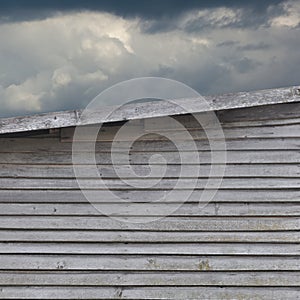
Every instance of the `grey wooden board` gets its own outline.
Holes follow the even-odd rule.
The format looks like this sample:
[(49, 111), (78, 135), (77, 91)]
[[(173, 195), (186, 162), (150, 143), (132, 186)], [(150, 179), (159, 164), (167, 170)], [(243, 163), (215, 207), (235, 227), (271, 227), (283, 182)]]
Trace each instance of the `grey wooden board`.
[(13, 133), (1, 134), (0, 138), (4, 140), (7, 139), (15, 138), (19, 139), (30, 139), (37, 140), (51, 138), (60, 138), (60, 132), (61, 132), (60, 128), (56, 128), (58, 129), (49, 129), (30, 131), (19, 132)]
[[(182, 141), (187, 139), (186, 133), (178, 130), (167, 130), (161, 129), (153, 133), (145, 131), (142, 127), (136, 126), (128, 127), (130, 128), (125, 130), (116, 138), (115, 136), (119, 129), (119, 127), (111, 127), (103, 132), (101, 130), (97, 138), (90, 134), (97, 129), (97, 126), (89, 127), (82, 127), (77, 135), (75, 140), (76, 142), (91, 141), (110, 141), (115, 140), (120, 141), (132, 141), (132, 136), (139, 135), (143, 135), (142, 140), (162, 140), (166, 139), (166, 135), (170, 140)], [(268, 138), (272, 137), (283, 138), (292, 138), (299, 137), (299, 132), (300, 124), (293, 124), (291, 125), (277, 125), (271, 126), (251, 127), (223, 128), (223, 132), (226, 139), (257, 138)], [(220, 128), (217, 127), (216, 129), (206, 130), (206, 132), (202, 130), (196, 129), (189, 131), (191, 137), (195, 140), (207, 140), (207, 135), (208, 133), (211, 140), (223, 138), (220, 134)], [(72, 127), (70, 128), (62, 128), (61, 131), (63, 141), (72, 141), (75, 129)]]
[[(5, 152), (11, 153), (18, 152), (24, 153), (25, 152), (43, 153), (48, 152), (65, 152), (70, 153), (72, 150), (72, 143), (65, 143), (56, 138), (42, 139), (26, 139), (22, 138), (16, 139), (0, 139), (0, 153)], [(230, 139), (226, 139), (226, 147), (228, 151), (233, 150), (300, 150), (300, 138), (270, 138), (266, 139), (262, 138), (252, 138)], [(165, 140), (138, 140), (131, 146), (131, 152), (139, 152), (143, 151), (152, 152), (176, 152), (177, 150), (175, 146), (172, 142)], [(210, 151), (209, 141), (205, 140), (197, 140), (193, 141), (185, 141), (180, 144), (183, 150), (188, 151), (195, 147), (202, 151)], [(111, 142), (100, 142), (96, 142), (94, 147), (96, 152), (109, 152), (112, 146)], [(128, 142), (115, 142), (114, 147), (121, 152), (128, 149)], [(84, 142), (82, 151), (84, 152), (92, 144), (88, 142)]]
[[(248, 164), (263, 163), (293, 163), (297, 164), (300, 160), (300, 150), (274, 151), (260, 151), (250, 150), (248, 151), (233, 151), (227, 152), (226, 158), (226, 162), (231, 164), (240, 163)], [(72, 164), (72, 157), (71, 153), (63, 153), (57, 152), (55, 153), (1, 153), (0, 156), (0, 164), (6, 164)], [(186, 164), (195, 165), (195, 158), (199, 160), (200, 164), (212, 164), (210, 151), (204, 152), (184, 152), (176, 153), (168, 152), (161, 154), (169, 164)], [(129, 157), (125, 152), (115, 154), (115, 159), (121, 163), (115, 163), (117, 164), (129, 165), (129, 161), (132, 165), (138, 164), (148, 164), (151, 156), (157, 153), (151, 152), (132, 153)], [(73, 162), (77, 164), (91, 164), (91, 158), (93, 154), (76, 153)], [(96, 153), (95, 156), (97, 164), (111, 164), (111, 153)], [(215, 152), (216, 156), (213, 163), (224, 164), (224, 159), (222, 153)], [(165, 164), (160, 157), (154, 156), (150, 163), (160, 165)]]
[(71, 216), (66, 217), (52, 216), (0, 216), (0, 229), (74, 229), (78, 230), (82, 229), (99, 230), (131, 230), (166, 231), (267, 231), (290, 230), (300, 230), (300, 217), (290, 217), (286, 218), (278, 217), (195, 217), (173, 217), (161, 218), (154, 222), (152, 216), (150, 219), (146, 216), (140, 217), (128, 217), (127, 222), (114, 220), (108, 217), (94, 216), (85, 217)]
[(299, 117), (300, 106), (299, 102), (297, 103), (293, 103), (270, 105), (258, 106), (245, 108), (241, 108), (228, 110), (217, 111), (216, 114), (218, 118), (222, 124), (228, 123), (245, 122), (251, 121), (274, 120), (278, 120), (291, 119)]
[[(101, 110), (90, 113), (87, 118), (80, 117), (82, 111), (75, 111), (51, 113), (40, 115), (2, 119), (0, 125), (0, 133), (28, 131), (40, 129), (58, 128), (72, 126), (92, 124), (106, 122), (113, 122), (117, 121), (155, 117), (170, 115), (176, 115), (188, 112), (191, 113), (213, 110), (220, 110), (273, 104), (293, 102), (299, 101), (299, 96), (298, 87), (285, 88), (233, 94), (228, 94), (217, 96), (204, 97), (209, 105), (205, 104), (199, 99), (183, 99), (173, 100), (173, 104), (167, 101), (163, 101), (140, 103), (125, 105), (121, 109), (117, 109), (110, 107), (103, 107)], [(114, 112), (107, 119), (107, 116), (113, 108)], [(188, 111), (184, 108), (188, 107)]]
[(27, 254), (23, 256), (17, 255), (2, 254), (0, 258), (0, 270), (67, 270), (72, 271), (76, 270), (89, 271), (97, 270), (130, 271), (300, 271), (299, 257), (295, 256), (284, 257), (280, 256), (189, 256), (171, 255), (173, 256), (157, 255), (133, 255), (129, 256), (123, 255), (51, 255), (33, 255)]
[(57, 254), (92, 254), (127, 255), (214, 255), (264, 255), (271, 256), (275, 255), (290, 256), (299, 256), (300, 252), (300, 247), (299, 243), (288, 244), (274, 243), (216, 243), (189, 243), (185, 244), (179, 243), (154, 243), (144, 244), (142, 248), (140, 243), (59, 243), (12, 243), (9, 242), (5, 243), (1, 243), (0, 254)]
[[(193, 138), (199, 140), (207, 139), (208, 132), (211, 138), (220, 138), (219, 132), (221, 127), (212, 124), (211, 127), (205, 126), (205, 131), (198, 122), (190, 121), (186, 115), (182, 121), (188, 120), (182, 124), (186, 126), (182, 126), (179, 122), (170, 124), (170, 120), (163, 118), (155, 118), (147, 120), (137, 121), (132, 124), (126, 125), (126, 130), (119, 134), (118, 140), (122, 141), (131, 140), (133, 135), (141, 135), (140, 140), (157, 140), (166, 139), (165, 136), (169, 137), (173, 140), (179, 140), (188, 139), (185, 133), (188, 129)], [(242, 122), (234, 124), (227, 123), (222, 126), (226, 139), (232, 139), (248, 137), (253, 138), (268, 137), (272, 136), (277, 137), (295, 137), (295, 130), (299, 128), (300, 118), (295, 119), (285, 119), (271, 122), (271, 121)], [(95, 137), (90, 133), (99, 130), (97, 141), (107, 141), (116, 140), (115, 136), (116, 134), (122, 126), (114, 126), (101, 129), (96, 126), (90, 126), (82, 127), (76, 137), (76, 141), (94, 141)], [(61, 128), (61, 137), (62, 141), (72, 141), (75, 130), (75, 127)], [(291, 129), (289, 133), (287, 133), (287, 129)], [(272, 134), (270, 133), (270, 129), (272, 129)]]
[[(80, 190), (28, 190), (25, 193), (23, 189), (17, 190), (12, 189), (10, 190), (0, 190), (0, 203), (29, 203), (45, 203), (49, 202), (54, 203), (87, 203), (87, 200)], [(280, 189), (263, 189), (249, 190), (239, 189), (218, 190), (213, 199), (214, 202), (256, 202), (254, 203), (261, 202), (267, 203), (280, 202), (284, 203), (287, 202), (300, 202), (300, 189), (288, 189), (284, 190)], [(146, 193), (144, 191), (132, 190), (118, 190), (114, 191), (113, 195), (109, 194), (105, 191), (104, 195), (100, 190), (96, 191), (85, 191), (93, 203), (104, 203), (121, 202), (128, 201), (141, 203), (144, 202), (152, 202), (155, 200), (161, 200), (165, 198), (166, 194), (164, 190), (156, 190)], [(199, 203), (200, 199), (199, 191), (197, 190), (193, 192), (187, 200), (186, 197), (186, 191), (176, 190), (172, 193), (173, 199), (168, 202), (181, 203), (185, 200), (188, 202), (194, 202)], [(116, 197), (120, 197), (120, 201), (116, 201)]]
[(63, 271), (55, 272), (47, 272), (43, 271), (35, 272), (25, 272), (27, 273), (9, 271), (3, 272), (0, 271), (0, 285), (10, 286), (21, 285), (25, 286), (32, 285), (46, 285), (63, 286), (67, 285), (84, 286), (165, 286), (180, 286), (184, 285), (195, 286), (221, 286), (277, 286), (286, 287), (291, 286), (298, 287), (300, 284), (300, 272), (290, 272), (286, 271), (270, 272), (203, 272), (137, 272), (124, 273), (122, 272), (96, 272), (67, 272)]
[[(190, 190), (192, 191), (196, 189), (215, 189), (219, 181), (219, 179), (210, 178), (211, 186), (206, 187), (208, 180), (204, 179), (199, 179), (195, 181), (194, 179), (164, 179), (160, 180), (152, 179), (129, 179), (124, 182), (119, 179), (106, 179), (102, 181), (98, 179), (84, 179), (86, 178), (80, 180), (83, 190), (115, 190), (113, 189), (122, 190), (134, 189), (137, 190), (149, 190), (156, 189), (166, 191), (176, 189)], [(220, 185), (220, 189), (229, 189), (233, 190), (246, 189), (289, 189), (287, 188), (296, 189), (300, 187), (300, 178), (269, 178), (265, 179), (257, 178), (236, 178), (232, 179), (224, 178)], [(0, 181), (0, 189), (21, 189), (28, 190), (35, 189), (58, 190), (79, 189), (78, 183), (76, 179), (30, 179), (26, 178), (21, 180), (13, 178), (2, 178)], [(142, 188), (143, 183), (150, 186), (147, 188)]]
[[(296, 119), (299, 118), (299, 114), (300, 104), (296, 102), (297, 103), (293, 103), (270, 105), (266, 105), (262, 106), (230, 110), (217, 111), (216, 114), (222, 126), (251, 126), (251, 124), (259, 122), (263, 125), (264, 124), (280, 124), (297, 123)], [(33, 131), (31, 136), (35, 138), (42, 138), (46, 136), (41, 134), (37, 131)], [(184, 119), (186, 123), (187, 118), (183, 115), (179, 115), (174, 117), (180, 121)], [(51, 135), (48, 135), (48, 137), (57, 136), (57, 131), (52, 130)], [(102, 127), (108, 129), (105, 123)], [(7, 135), (2, 135), (2, 137), (7, 137)]]
[(172, 215), (181, 216), (286, 216), (300, 216), (300, 203), (272, 203), (268, 204), (254, 203), (212, 203), (208, 204), (204, 207), (199, 207), (198, 203), (192, 204), (183, 204), (181, 205), (169, 203), (151, 203), (147, 204), (143, 203), (134, 203), (100, 204), (93, 206), (90, 204), (21, 204), (6, 203), (8, 204), (0, 204), (0, 215), (57, 215), (61, 216), (76, 215), (78, 216), (101, 215), (101, 210), (106, 211), (111, 211), (118, 215), (147, 215), (164, 216), (166, 212), (173, 211)]
[(257, 287), (248, 288), (240, 287), (173, 287), (169, 290), (164, 287), (124, 287), (120, 288), (104, 287), (44, 287), (1, 287), (0, 298), (3, 299), (53, 299), (127, 299), (135, 300), (146, 299), (161, 299), (162, 297), (166, 300), (175, 299), (195, 300), (199, 299), (203, 300), (203, 296), (206, 299), (239, 299), (248, 300), (252, 299), (267, 300), (283, 300), (281, 299), (295, 300), (300, 299), (299, 293), (300, 289), (293, 287), (288, 288), (274, 287), (263, 288)]
[[(191, 130), (197, 129), (199, 130), (208, 129), (212, 129), (216, 128), (216, 124), (212, 122), (211, 118), (207, 118), (207, 113), (191, 114), (175, 116), (171, 117), (178, 122), (171, 122), (170, 116), (155, 118), (151, 118), (139, 120), (137, 124), (141, 124), (143, 129), (147, 132), (161, 132), (175, 130), (185, 131), (186, 129)], [(258, 130), (262, 127), (271, 126), (282, 125), (280, 126), (289, 125), (299, 125), (299, 112), (294, 112), (294, 117), (286, 118), (281, 118), (277, 116), (271, 119), (266, 119), (260, 120), (259, 118), (254, 120), (250, 120), (246, 117), (245, 119), (237, 121), (231, 121), (230, 119), (225, 122), (222, 122), (222, 118), (218, 118), (218, 120), (223, 129), (234, 129), (246, 127), (254, 127)], [(294, 104), (292, 109), (296, 109), (298, 107)], [(227, 115), (232, 111), (226, 111)], [(130, 124), (134, 124), (133, 120)], [(125, 125), (120, 124), (120, 127)]]
[(278, 231), (236, 232), (232, 231), (224, 232), (218, 232), (210, 231), (206, 232), (196, 231), (186, 231), (182, 232), (170, 231), (171, 232), (163, 231), (126, 231), (94, 230), (88, 231), (79, 229), (77, 230), (64, 230), (58, 227), (54, 230), (16, 229), (0, 230), (0, 241), (5, 242), (71, 242), (102, 243), (130, 242), (143, 243), (185, 243), (197, 242), (202, 243), (219, 243), (239, 243), (296, 243), (300, 241), (300, 231)]
[[(296, 163), (294, 164), (230, 164), (226, 165), (224, 174), (220, 170), (218, 174), (213, 174), (210, 178), (224, 175), (224, 177), (239, 177), (237, 178), (245, 177), (249, 178), (262, 177), (280, 177), (295, 178), (300, 177), (300, 164)], [(0, 166), (0, 178), (56, 178), (68, 178), (70, 179), (75, 177), (73, 166), (69, 165), (34, 165), (2, 164)], [(149, 166), (145, 165), (137, 165), (133, 166), (125, 165), (121, 166), (99, 165), (97, 167), (100, 178), (118, 178), (117, 174), (122, 170), (122, 178), (134, 178), (137, 176), (147, 176), (147, 178), (156, 178), (153, 174), (158, 174), (161, 169), (161, 166), (157, 165), (152, 166), (153, 173), (149, 173)], [(171, 178), (178, 178), (182, 167), (179, 165), (168, 165), (164, 174), (164, 177)], [(211, 165), (201, 165), (199, 175), (199, 177), (208, 178), (211, 170)], [(196, 168), (192, 165), (184, 166), (184, 178), (194, 178), (193, 169)], [(89, 168), (86, 166), (76, 166), (83, 178), (90, 174)]]

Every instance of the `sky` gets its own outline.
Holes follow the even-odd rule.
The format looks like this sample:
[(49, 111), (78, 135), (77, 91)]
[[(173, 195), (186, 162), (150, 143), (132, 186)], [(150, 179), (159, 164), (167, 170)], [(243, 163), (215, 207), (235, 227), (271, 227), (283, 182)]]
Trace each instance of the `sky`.
[(5, 0), (0, 2), (0, 117), (4, 117), (83, 108), (98, 94), (107, 88), (121, 81), (144, 76), (156, 76), (178, 80), (190, 86), (203, 95), (281, 87), (296, 85), (300, 84), (300, 1), (296, 0), (241, 1), (161, 0), (146, 1), (142, 0), (78, 1), (60, 0), (30, 1)]

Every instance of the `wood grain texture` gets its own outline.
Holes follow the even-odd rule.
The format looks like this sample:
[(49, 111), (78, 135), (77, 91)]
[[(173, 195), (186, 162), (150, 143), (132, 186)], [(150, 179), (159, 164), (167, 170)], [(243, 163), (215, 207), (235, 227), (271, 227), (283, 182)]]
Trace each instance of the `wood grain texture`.
[[(125, 182), (119, 179), (106, 179), (101, 182), (98, 178), (94, 179), (87, 179), (85, 178), (80, 180), (83, 190), (94, 190), (96, 195), (99, 189), (99, 197), (105, 193), (100, 191), (110, 190), (108, 191), (119, 190), (132, 190), (136, 185), (138, 188), (134, 188), (144, 192), (145, 193), (150, 190), (161, 190), (165, 191), (176, 190), (194, 190), (215, 189), (219, 181), (218, 179), (211, 179), (210, 181), (212, 186), (206, 187), (207, 183), (207, 179), (179, 179), (163, 179), (160, 181), (153, 179), (129, 179)], [(295, 189), (299, 188), (300, 178), (274, 178), (262, 179), (260, 178), (230, 179), (224, 178), (221, 183), (219, 189), (229, 189), (233, 190), (246, 189), (252, 190), (259, 189)], [(78, 190), (79, 186), (76, 179), (30, 179), (26, 178), (21, 180), (12, 178), (3, 178), (0, 182), (0, 187), (2, 190), (7, 189), (11, 190), (15, 189), (34, 190), (32, 189), (47, 190)], [(145, 184), (150, 187), (145, 188), (141, 187)]]
[(299, 231), (238, 231), (187, 231), (183, 232), (173, 231), (139, 231), (133, 230), (129, 231), (115, 230), (86, 230), (82, 229), (72, 230), (67, 230), (60, 228), (38, 230), (40, 229), (1, 229), (0, 234), (0, 242), (39, 242), (41, 241), (50, 243), (54, 242), (69, 243), (67, 242), (96, 243), (114, 243), (121, 242), (126, 243), (130, 242), (135, 243), (189, 243), (193, 242), (204, 243), (282, 243), (297, 243), (300, 239), (300, 235)]
[[(139, 152), (133, 153), (129, 156), (124, 152), (115, 154), (115, 160), (120, 161), (114, 165), (148, 165), (151, 157), (151, 164), (156, 165), (175, 164), (180, 165), (193, 165), (218, 164), (224, 164), (224, 156), (217, 153), (213, 162), (209, 151), (198, 152), (167, 152), (158, 156), (152, 156), (157, 153), (147, 152)], [(277, 164), (292, 163), (297, 164), (300, 159), (300, 150), (272, 151), (260, 151), (250, 150), (248, 151), (233, 151), (227, 152), (226, 159), (225, 161), (229, 164)], [(67, 164), (72, 165), (72, 155), (69, 153), (63, 153), (58, 152), (54, 153), (49, 153), (45, 154), (41, 153), (1, 153), (0, 158), (0, 164), (42, 164), (40, 165), (51, 164), (56, 165)], [(111, 153), (97, 153), (93, 156), (92, 152), (88, 154), (79, 152), (75, 154), (77, 159), (73, 161), (78, 165), (85, 165), (92, 164), (91, 157), (95, 157), (97, 165), (112, 165)], [(183, 164), (182, 161), (187, 163)]]
[(293, 300), (298, 300), (300, 289), (296, 287), (285, 288), (279, 287), (270, 287), (266, 288), (252, 287), (251, 288), (243, 287), (174, 287), (167, 289), (164, 287), (77, 287), (79, 286), (65, 287), (56, 286), (52, 287), (41, 287), (37, 286), (33, 287), (14, 287), (7, 286), (1, 287), (0, 298), (5, 299), (81, 299), (132, 299), (136, 300), (145, 299), (165, 299), (172, 300), (170, 299), (202, 300), (204, 296), (207, 299), (241, 299), (250, 300), (254, 299), (269, 300), (280, 300), (284, 299)]
[[(209, 178), (224, 176), (226, 178), (273, 178), (277, 177), (286, 178), (296, 178), (300, 177), (300, 165), (297, 163), (283, 164), (285, 163), (269, 164), (261, 163), (263, 164), (226, 164), (225, 173), (218, 171)], [(46, 164), (48, 165), (34, 164), (30, 165), (26, 164), (22, 165), (18, 164), (0, 164), (0, 178), (4, 180), (4, 178), (18, 178), (23, 179), (27, 178), (42, 179), (60, 178), (71, 179), (75, 178), (74, 170), (72, 165), (56, 165)], [(99, 174), (103, 179), (116, 178), (118, 173), (122, 172), (122, 178), (133, 179), (137, 176), (147, 176), (148, 179), (158, 178), (157, 175), (161, 169), (161, 165), (152, 165), (153, 174), (149, 172), (149, 166), (145, 165), (137, 165), (133, 166), (125, 165), (98, 165), (97, 167)], [(181, 172), (182, 166), (178, 164), (176, 165), (168, 165), (164, 174), (164, 177), (169, 178), (178, 178)], [(211, 166), (209, 165), (201, 165), (199, 174), (199, 178), (208, 178), (210, 174)], [(194, 178), (193, 171), (194, 165), (185, 165), (184, 178)], [(89, 176), (89, 168), (85, 165), (81, 166), (76, 166), (83, 178)]]
[(66, 216), (70, 215), (75, 216), (93, 216), (101, 215), (101, 211), (109, 211), (109, 208), (116, 215), (135, 215), (137, 216), (147, 214), (147, 215), (164, 216), (167, 211), (171, 208), (172, 216), (189, 216), (193, 217), (198, 216), (280, 216), (300, 216), (300, 203), (273, 203), (269, 204), (255, 203), (208, 203), (205, 207), (201, 207), (196, 203), (183, 203), (181, 206), (176, 203), (122, 203), (121, 201), (118, 203), (108, 203), (94, 205), (88, 204), (62, 204), (58, 203), (52, 204), (7, 204), (0, 203), (0, 215), (4, 216), (9, 215), (26, 215), (33, 216), (35, 215)]
[[(0, 153), (24, 153), (57, 152), (70, 153), (72, 150), (72, 143), (60, 142), (59, 138), (39, 139), (29, 138), (25, 139), (25, 138), (16, 139), (0, 138), (1, 147), (0, 148)], [(235, 150), (240, 150), (244, 151), (251, 150), (300, 150), (300, 140), (298, 137), (294, 138), (277, 137), (271, 137), (267, 139), (261, 138), (251, 138), (229, 139), (226, 140), (226, 147), (228, 151)], [(177, 151), (176, 146), (170, 141), (158, 139), (156, 140), (137, 140), (131, 147), (131, 153), (138, 152), (175, 152)], [(196, 147), (200, 151), (210, 151), (210, 146), (208, 140), (196, 140), (194, 141), (184, 141), (181, 146), (183, 151), (191, 151), (192, 147)], [(97, 153), (110, 152), (112, 145), (110, 141), (97, 141), (94, 146)], [(118, 149), (121, 152), (128, 149), (128, 143), (120, 141), (121, 142), (116, 141), (114, 145), (117, 152)], [(85, 142), (86, 147), (83, 147), (82, 152), (86, 152), (86, 149), (89, 143)]]
[(36, 286), (41, 286), (45, 285), (50, 286), (116, 286), (180, 286), (184, 285), (195, 286), (252, 286), (265, 286), (298, 287), (300, 283), (300, 272), (290, 272), (286, 271), (270, 272), (203, 272), (161, 272), (157, 273), (149, 272), (132, 272), (128, 273), (114, 272), (73, 272), (71, 273), (63, 271), (55, 272), (56, 271), (48, 272), (41, 271), (39, 272), (16, 272), (10, 271), (0, 272), (0, 285), (9, 286), (26, 286), (31, 285)]
[(300, 271), (300, 267), (298, 263), (298, 256), (292, 256), (286, 257), (280, 256), (257, 256), (253, 255), (245, 256), (202, 256), (196, 255), (192, 256), (172, 255), (168, 256), (164, 255), (154, 255), (150, 256), (140, 255), (68, 255), (64, 254), (56, 255), (43, 254), (37, 255), (28, 254), (24, 256), (8, 254), (2, 254), (0, 258), (0, 263), (2, 270), (16, 270), (33, 271), (37, 270), (42, 271), (55, 271), (59, 270), (70, 271), (99, 271), (103, 270), (108, 271), (199, 271), (280, 271)]
[[(166, 137), (173, 141), (183, 141), (188, 140), (187, 135), (188, 131), (193, 142), (200, 140), (207, 141), (207, 135), (208, 133), (211, 141), (220, 140), (220, 127), (213, 128), (211, 129), (199, 130), (199, 128), (194, 128), (189, 130), (163, 129), (156, 129), (152, 131), (147, 131), (142, 125), (132, 126), (125, 130), (116, 138), (117, 133), (121, 127), (115, 126), (109, 128), (105, 130), (100, 130), (98, 136), (94, 137), (91, 133), (98, 129), (98, 126), (90, 126), (82, 127), (79, 134), (76, 137), (76, 143), (96, 141), (118, 141), (122, 142), (131, 141), (133, 136), (141, 135), (142, 136), (141, 140), (149, 141), (154, 140), (166, 140)], [(237, 139), (245, 139), (254, 138), (258, 139), (265, 138), (297, 138), (300, 125), (298, 124), (288, 124), (286, 125), (278, 125), (254, 127), (247, 126), (243, 127), (231, 127), (227, 128), (223, 125), (223, 131), (225, 138), (230, 140)], [(74, 137), (75, 127), (61, 128), (61, 138), (63, 142), (72, 142)]]
[(216, 256), (223, 255), (250, 256), (248, 255), (275, 256), (299, 256), (300, 252), (300, 247), (299, 243), (288, 244), (274, 243), (188, 243), (184, 244), (180, 243), (151, 243), (142, 245), (138, 243), (58, 243), (20, 243), (12, 243), (1, 243), (0, 254), (21, 254), (25, 255), (30, 254), (82, 254), (89, 255), (93, 254), (104, 255), (175, 255), (212, 255)]
[[(266, 188), (268, 189), (261, 188), (263, 189), (238, 189), (218, 190), (213, 199), (213, 202), (227, 202), (262, 203), (284, 203), (289, 202), (300, 203), (300, 189), (294, 189), (290, 188), (286, 189)], [(0, 203), (84, 203), (88, 203), (88, 201), (83, 194), (81, 190), (61, 190), (47, 189), (43, 190), (33, 189), (27, 189), (27, 193), (22, 189), (7, 189), (5, 190), (0, 190)], [(154, 190), (147, 193), (143, 190), (127, 190), (116, 190), (113, 194), (109, 194), (105, 191), (103, 192), (99, 190), (95, 191), (85, 191), (92, 203), (124, 203), (124, 201), (142, 203), (150, 203), (154, 200), (160, 201), (166, 198), (166, 194), (164, 190)], [(202, 201), (199, 197), (199, 190), (193, 191), (189, 198), (186, 200), (186, 191), (182, 190), (175, 190), (172, 195), (174, 197), (168, 202), (173, 203), (181, 203), (185, 200), (189, 203), (200, 203), (205, 202), (205, 197)]]
[(147, 218), (146, 216), (138, 217), (128, 217), (128, 222), (118, 221), (108, 217), (98, 216), (81, 217), (79, 216), (46, 216), (4, 216), (0, 218), (0, 229), (51, 229), (88, 230), (129, 230), (152, 231), (264, 231), (299, 230), (300, 226), (300, 217), (294, 217), (285, 218), (279, 217), (200, 217), (193, 218), (189, 217), (172, 217), (162, 218), (154, 222), (152, 218)]

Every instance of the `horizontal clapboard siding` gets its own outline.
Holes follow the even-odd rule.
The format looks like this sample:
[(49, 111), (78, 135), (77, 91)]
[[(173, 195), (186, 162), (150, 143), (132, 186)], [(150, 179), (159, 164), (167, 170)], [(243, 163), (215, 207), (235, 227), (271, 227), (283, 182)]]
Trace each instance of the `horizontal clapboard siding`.
[[(103, 127), (95, 144), (97, 168), (103, 182), (90, 175), (87, 144), (91, 145), (88, 126), (77, 155), (82, 161), (77, 167), (86, 184), (85, 192), (94, 203), (90, 204), (80, 190), (72, 164), (72, 138), (75, 128), (27, 133), (0, 135), (0, 299), (211, 299), (300, 299), (300, 112), (300, 103), (292, 103), (221, 111), (217, 113), (223, 127), (227, 145), (227, 164), (221, 186), (210, 203), (200, 198), (210, 175), (211, 162), (210, 145), (204, 132), (190, 115), (177, 116), (176, 120), (185, 125), (195, 140), (185, 142), (179, 128), (170, 125), (162, 118), (139, 120), (132, 123), (128, 134), (115, 144), (116, 155), (122, 162), (113, 166), (110, 152), (114, 135), (124, 123), (108, 124)], [(130, 146), (129, 166), (125, 151), (129, 149), (127, 141), (132, 133), (148, 134)], [(222, 174), (223, 160), (216, 160), (213, 165), (221, 167), (212, 175), (211, 183), (217, 183)], [(151, 174), (148, 163), (151, 156), (161, 154), (168, 163), (164, 174), (159, 176), (163, 166), (160, 158), (152, 159)], [(173, 143), (161, 136), (165, 131), (182, 145), (180, 154)], [(192, 158), (199, 155), (200, 168), (196, 179), (194, 169), (199, 167)], [(147, 183), (150, 187), (139, 189), (130, 184)], [(163, 201), (165, 194), (171, 191), (173, 198)], [(105, 211), (109, 212), (122, 220), (106, 217)], [(126, 183), (117, 177), (121, 171)], [(187, 200), (186, 191), (192, 191)], [(107, 193), (108, 187), (114, 194)]]

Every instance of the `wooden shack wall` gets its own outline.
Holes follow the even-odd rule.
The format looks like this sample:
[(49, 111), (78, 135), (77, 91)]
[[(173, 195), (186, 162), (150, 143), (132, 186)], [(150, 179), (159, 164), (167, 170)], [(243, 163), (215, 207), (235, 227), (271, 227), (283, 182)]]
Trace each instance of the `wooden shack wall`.
[[(199, 194), (209, 170), (207, 165), (209, 146), (200, 129), (195, 127), (188, 116), (177, 117), (190, 126), (203, 162), (202, 173), (193, 196), (170, 216), (151, 223), (123, 223), (101, 214), (84, 198), (75, 180), (72, 165), (72, 128), (45, 132), (38, 132), (4, 135), (0, 136), (0, 298), (37, 299), (291, 299), (300, 299), (300, 244), (300, 104), (296, 103), (222, 111), (218, 113), (227, 141), (228, 163), (223, 182), (214, 200), (201, 210), (198, 205)], [(110, 188), (136, 202), (137, 208), (154, 208), (150, 202), (155, 195), (172, 188), (178, 172), (178, 156), (171, 142), (150, 135), (145, 139), (135, 143), (131, 152), (131, 160), (139, 174), (146, 174), (149, 155), (162, 153), (171, 163), (167, 175), (151, 193), (126, 187), (117, 177), (110, 164), (110, 140), (117, 127), (107, 126), (96, 146), (97, 158), (101, 172)], [(138, 131), (156, 127), (160, 130), (173, 130), (160, 119), (137, 122)], [(174, 206), (181, 200), (182, 191), (178, 189), (169, 203), (158, 203), (155, 212), (159, 217), (165, 205)], [(126, 204), (102, 199), (103, 205), (116, 206), (116, 212)], [(188, 188), (191, 178), (187, 175), (185, 180)], [(185, 143), (187, 155), (189, 151), (189, 143)], [(191, 161), (190, 168), (195, 167)]]

